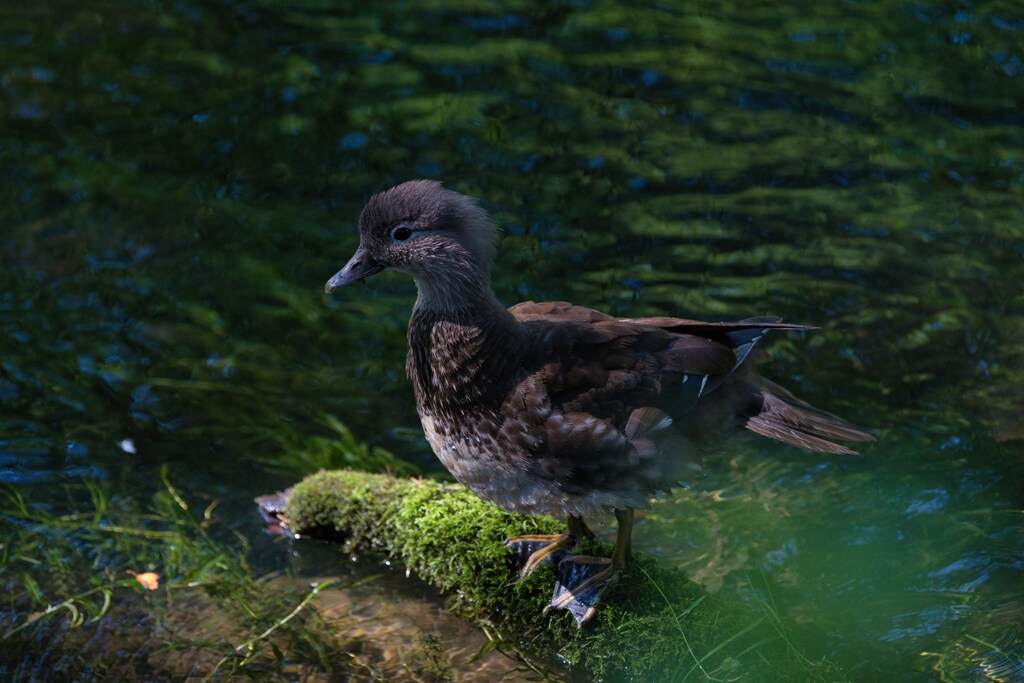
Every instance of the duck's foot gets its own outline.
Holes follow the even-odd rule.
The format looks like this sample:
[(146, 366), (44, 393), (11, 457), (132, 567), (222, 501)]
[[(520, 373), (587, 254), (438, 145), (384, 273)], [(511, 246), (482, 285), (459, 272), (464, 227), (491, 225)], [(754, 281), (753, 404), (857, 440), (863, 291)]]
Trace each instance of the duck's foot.
[(615, 564), (611, 558), (591, 556), (572, 556), (562, 560), (558, 566), (559, 574), (550, 604), (543, 610), (565, 609), (573, 615), (578, 627), (582, 628), (595, 614), (597, 602), (604, 590), (618, 581), (623, 568)]
[(516, 551), (520, 567), (520, 577), (525, 578), (542, 563), (547, 562), (557, 566), (559, 560), (575, 547), (580, 539), (594, 536), (580, 516), (568, 513), (566, 521), (566, 531), (560, 534), (548, 535), (520, 535), (507, 538), (504, 545)]
[(563, 533), (554, 535), (524, 535), (509, 537), (505, 542), (505, 546), (513, 549), (516, 553), (520, 568), (520, 577), (525, 578), (538, 566), (545, 561), (555, 564), (574, 547), (577, 541), (574, 535), (570, 533)]

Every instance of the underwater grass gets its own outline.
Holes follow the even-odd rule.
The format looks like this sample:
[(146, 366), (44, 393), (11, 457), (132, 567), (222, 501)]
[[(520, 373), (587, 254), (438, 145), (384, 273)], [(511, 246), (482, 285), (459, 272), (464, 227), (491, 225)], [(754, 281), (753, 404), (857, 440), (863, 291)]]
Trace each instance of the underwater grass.
[[(561, 530), (562, 522), (549, 518), (507, 514), (458, 485), (348, 471), (329, 471), (310, 476), (291, 489), (285, 511), (291, 529), (299, 535), (342, 541), (349, 552), (382, 552), (399, 559), (413, 573), (454, 596), (453, 609), (465, 617), (478, 620), (495, 642), (511, 643), (527, 655), (556, 657), (587, 677), (609, 680), (846, 680), (839, 668), (826, 661), (812, 662), (801, 654), (787, 637), (785, 619), (765, 600), (753, 605), (707, 593), (678, 570), (664, 567), (643, 554), (634, 558), (615, 587), (602, 600), (596, 622), (581, 631), (565, 612), (544, 613), (556, 575), (547, 565), (519, 582), (513, 554), (501, 544), (507, 536), (526, 533), (552, 533)], [(611, 547), (596, 541), (585, 541), (580, 551), (606, 555)]]
[(243, 536), (222, 529), (215, 513), (216, 501), (197, 511), (162, 471), (163, 488), (152, 498), (150, 512), (138, 511), (130, 500), (112, 498), (101, 483), (67, 484), (66, 496), (83, 498), (82, 511), (59, 514), (50, 505), (30, 501), (12, 487), (1, 492), (7, 504), (0, 520), (4, 540), (0, 548), (0, 582), (4, 597), (0, 612), (0, 669), (9, 680), (41, 680), (37, 672), (46, 671), (48, 676), (92, 676), (117, 680), (246, 679), (285, 680), (285, 671), (342, 675), (348, 661), (334, 630), (320, 619), (313, 601), (324, 591), (348, 588), (353, 582), (323, 581), (304, 590), (259, 582), (246, 559), (250, 544)]

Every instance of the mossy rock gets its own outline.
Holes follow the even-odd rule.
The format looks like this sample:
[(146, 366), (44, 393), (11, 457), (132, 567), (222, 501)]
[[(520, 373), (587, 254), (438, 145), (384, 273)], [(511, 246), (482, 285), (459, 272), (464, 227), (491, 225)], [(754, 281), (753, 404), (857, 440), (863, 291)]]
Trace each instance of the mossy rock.
[[(425, 581), (457, 596), (454, 609), (467, 618), (486, 620), (497, 627), (505, 638), (530, 651), (555, 655), (580, 674), (597, 679), (659, 681), (690, 679), (837, 681), (846, 677), (830, 662), (810, 662), (788, 644), (783, 623), (773, 611), (708, 593), (678, 570), (661, 567), (652, 559), (639, 554), (629, 563), (619, 583), (604, 594), (595, 620), (580, 630), (566, 612), (543, 612), (555, 580), (554, 569), (544, 565), (525, 580), (518, 581), (514, 554), (502, 545), (507, 536), (529, 533), (555, 533), (564, 529), (562, 520), (509, 514), (481, 500), (460, 485), (349, 471), (330, 471), (312, 475), (293, 487), (284, 512), (293, 533), (343, 542), (352, 552), (377, 551), (398, 559)], [(610, 553), (608, 545), (589, 541), (583, 552)]]

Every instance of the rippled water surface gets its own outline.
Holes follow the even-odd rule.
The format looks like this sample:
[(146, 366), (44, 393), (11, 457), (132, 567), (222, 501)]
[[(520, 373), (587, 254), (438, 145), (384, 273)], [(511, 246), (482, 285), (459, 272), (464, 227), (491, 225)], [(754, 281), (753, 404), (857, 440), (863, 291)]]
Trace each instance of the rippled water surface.
[[(771, 314), (821, 327), (813, 333), (774, 336), (765, 373), (810, 401), (872, 429), (880, 438), (858, 457), (822, 457), (756, 441), (709, 456), (705, 477), (652, 509), (636, 528), (634, 547), (681, 566), (711, 590), (763, 596), (797, 625), (792, 641), (810, 659), (829, 657), (855, 680), (969, 681), (1024, 680), (1022, 477), (1024, 451), (1024, 20), (1013, 2), (639, 3), (573, 2), (154, 2), (40, 2), (0, 7), (0, 467), (7, 515), (0, 516), (0, 629), (14, 628), (49, 605), (145, 569), (160, 570), (174, 586), (217, 583), (257, 596), (286, 572), (304, 581), (284, 545), (262, 537), (250, 500), (325, 466), (441, 474), (419, 430), (404, 369), (405, 325), (415, 287), (395, 273), (325, 298), (321, 287), (355, 249), (357, 211), (372, 193), (413, 177), (433, 177), (480, 199), (503, 228), (494, 285), (502, 301), (567, 300), (626, 316), (665, 314), (716, 320)], [(168, 641), (193, 654), (166, 603), (128, 587), (111, 592), (114, 608), (76, 630), (69, 614), (32, 623), (0, 657), (0, 671), (25, 679), (40, 661), (86, 678), (112, 650), (74, 640), (91, 627), (135, 636), (139, 651), (160, 653)], [(445, 625), (445, 639), (424, 644), (415, 672), (480, 635)], [(154, 654), (134, 673), (157, 678), (187, 674)], [(316, 635), (304, 634), (289, 645), (316, 662)], [(154, 547), (180, 531), (190, 544), (176, 553)]]

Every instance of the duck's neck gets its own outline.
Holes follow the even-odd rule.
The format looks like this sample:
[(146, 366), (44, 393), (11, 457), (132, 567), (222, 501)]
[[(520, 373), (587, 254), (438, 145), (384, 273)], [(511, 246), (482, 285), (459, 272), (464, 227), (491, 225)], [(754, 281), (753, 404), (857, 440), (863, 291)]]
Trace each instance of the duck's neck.
[(462, 263), (456, 263), (449, 267), (438, 269), (425, 275), (414, 274), (418, 295), (414, 310), (441, 316), (460, 318), (481, 310), (492, 310), (500, 307), (493, 294), (490, 284), (489, 271)]
[(516, 362), (522, 347), (523, 332), (514, 317), (498, 302), (485, 278), (474, 288), (452, 288), (455, 282), (440, 283), (433, 279), (427, 284), (417, 279), (419, 294), (411, 316), (408, 335), (409, 347), (407, 371), (414, 384), (418, 405), (433, 413), (459, 409), (471, 404), (479, 404), (500, 390), (499, 384), (508, 376), (508, 368)]

